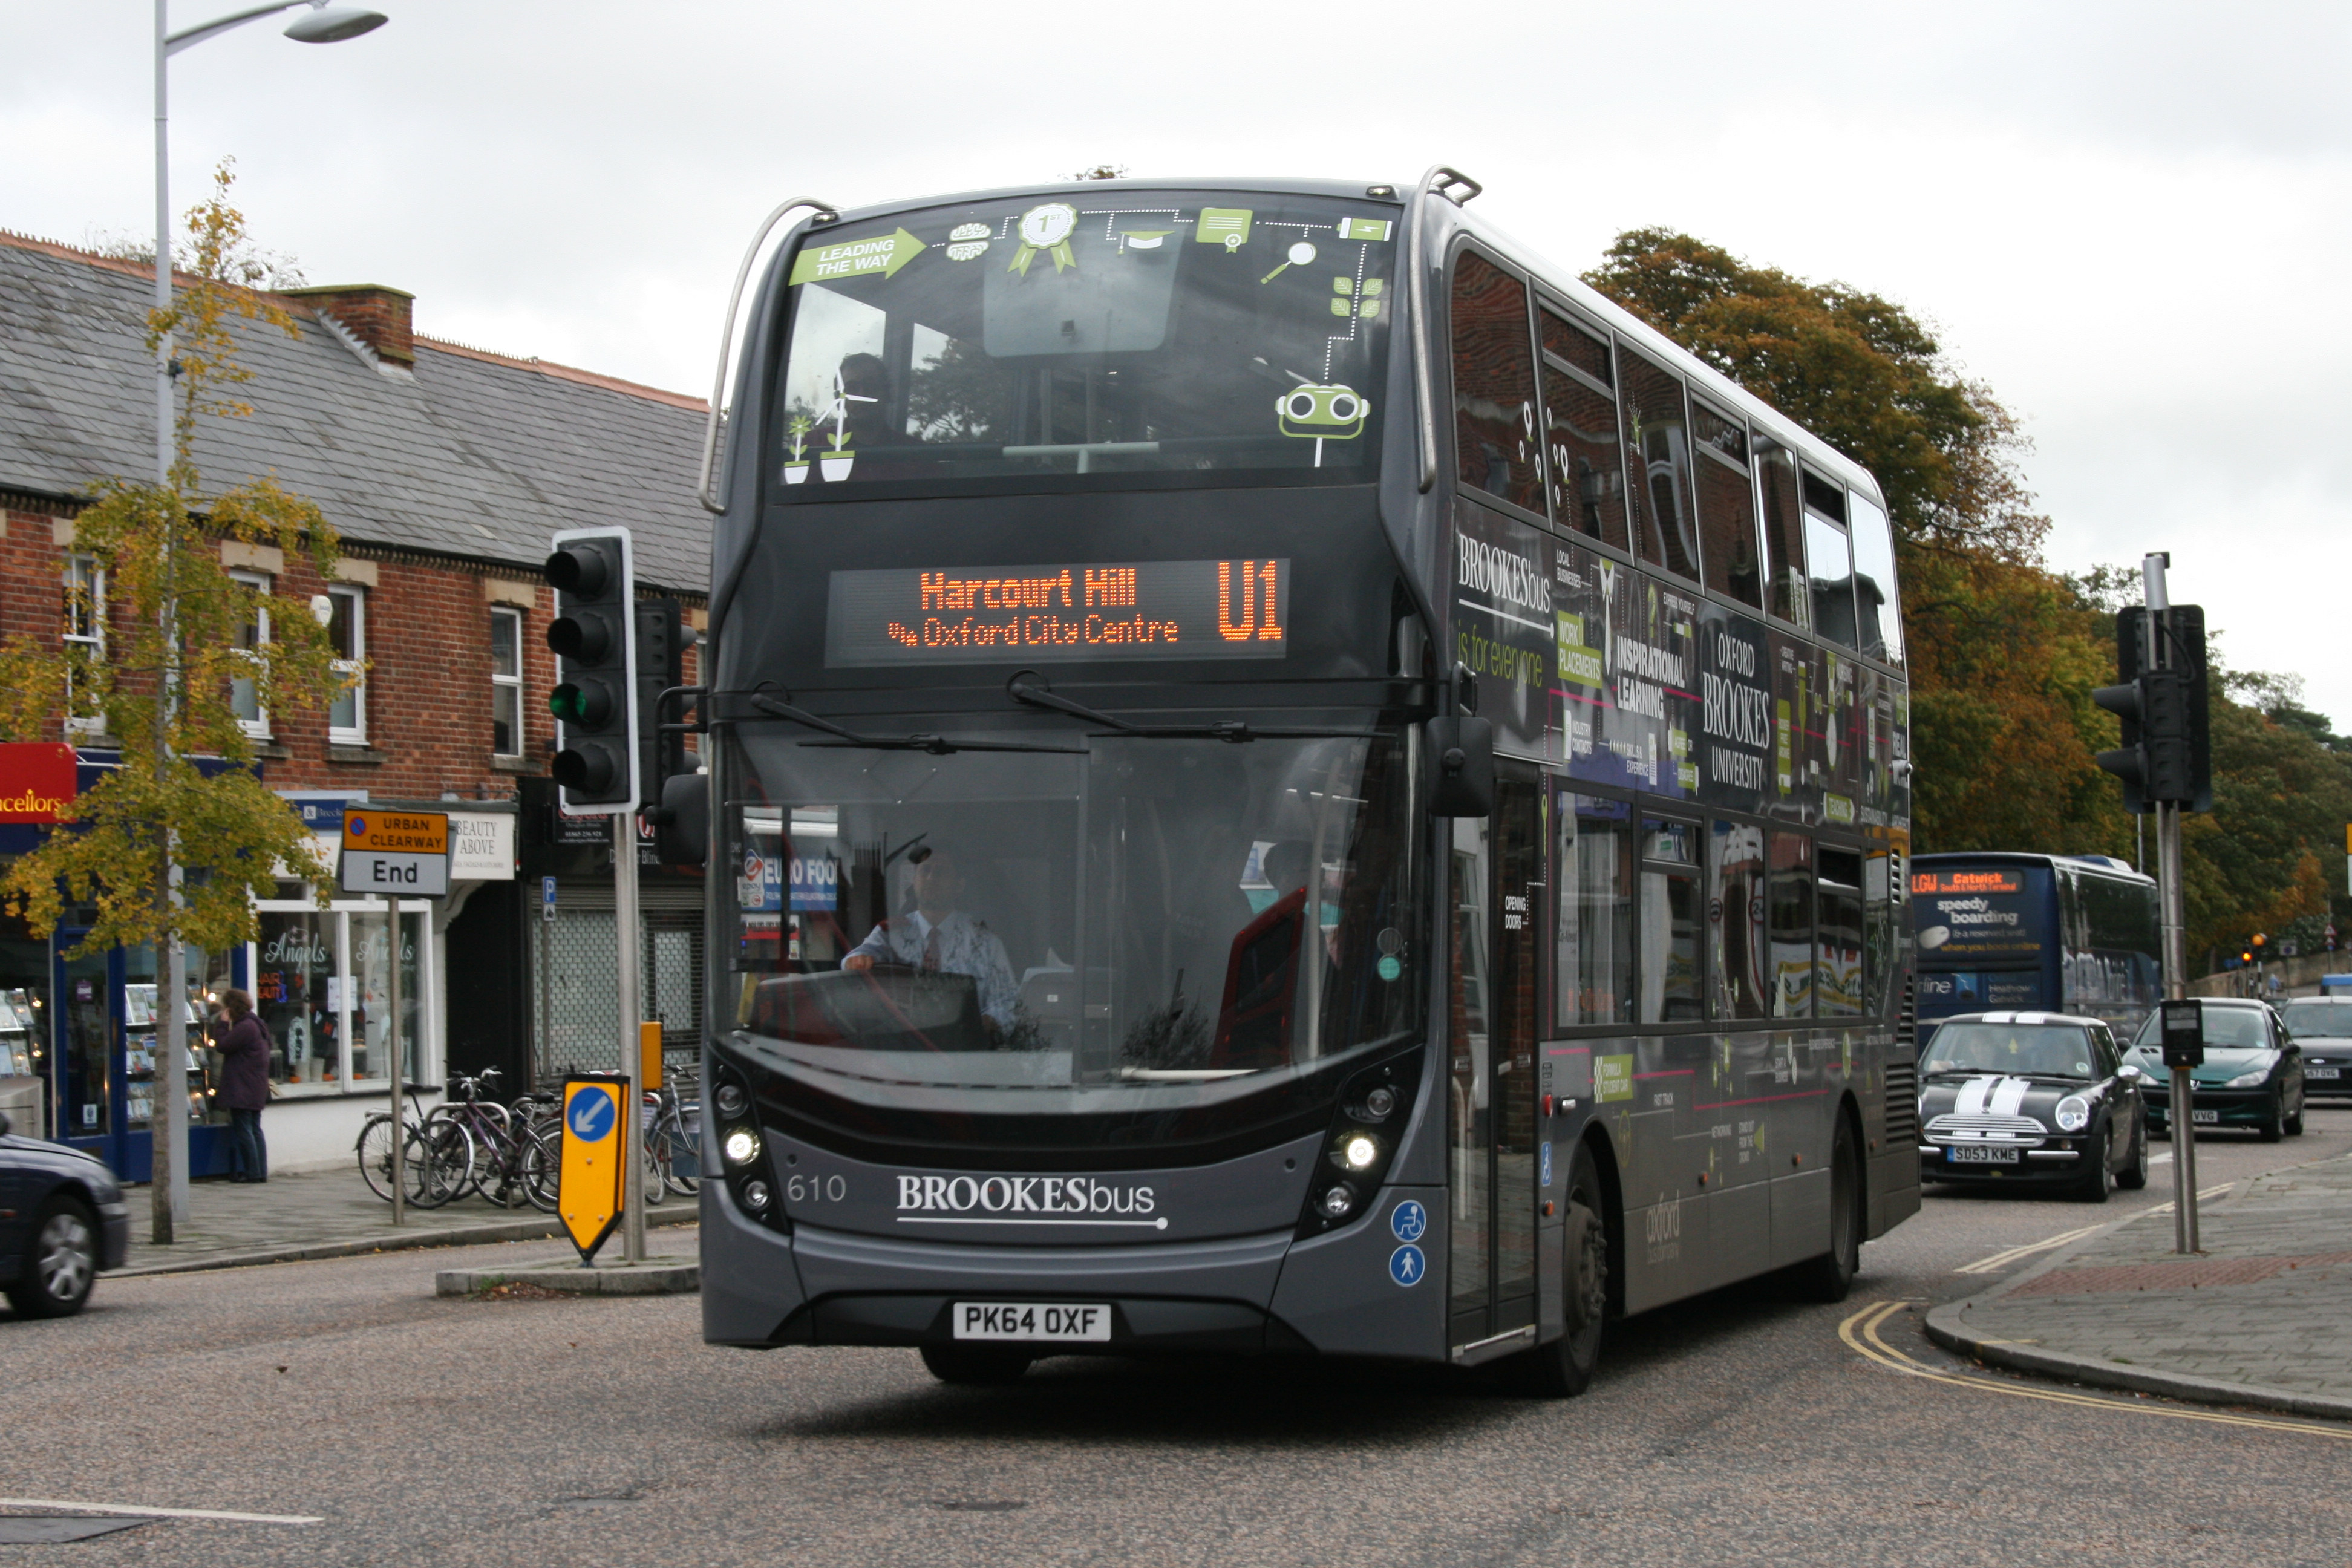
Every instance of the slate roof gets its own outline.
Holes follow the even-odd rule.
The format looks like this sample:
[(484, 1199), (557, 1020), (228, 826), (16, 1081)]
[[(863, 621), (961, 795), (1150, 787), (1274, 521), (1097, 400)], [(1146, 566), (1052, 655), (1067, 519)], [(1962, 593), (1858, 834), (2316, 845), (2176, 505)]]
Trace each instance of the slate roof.
[[(300, 328), (299, 340), (264, 324), (236, 321), (243, 362), (257, 376), (234, 393), (255, 407), (252, 417), (203, 419), (194, 455), (208, 489), (267, 473), (320, 504), (339, 531), (352, 540), (537, 568), (556, 530), (615, 523), (632, 528), (639, 581), (698, 595), (709, 591), (710, 521), (692, 497), (706, 407), (700, 400), (566, 368), (416, 339), (413, 377), (394, 377), (373, 366), (299, 300), (281, 300)], [(152, 288), (149, 269), (0, 232), (0, 488), (74, 497), (98, 478), (152, 471), (152, 372), (141, 338)]]

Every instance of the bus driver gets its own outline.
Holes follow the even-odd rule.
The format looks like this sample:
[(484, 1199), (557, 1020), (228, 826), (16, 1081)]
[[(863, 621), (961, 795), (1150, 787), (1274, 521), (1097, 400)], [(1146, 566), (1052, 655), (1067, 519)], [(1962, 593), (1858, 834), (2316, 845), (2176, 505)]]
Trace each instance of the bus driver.
[(865, 973), (879, 962), (901, 963), (925, 972), (969, 975), (975, 981), (981, 1010), (992, 1037), (1000, 1043), (1013, 1033), (1017, 988), (1003, 942), (989, 930), (956, 907), (964, 887), (952, 855), (925, 846), (911, 853), (915, 907), (905, 914), (882, 921), (842, 960), (845, 970)]

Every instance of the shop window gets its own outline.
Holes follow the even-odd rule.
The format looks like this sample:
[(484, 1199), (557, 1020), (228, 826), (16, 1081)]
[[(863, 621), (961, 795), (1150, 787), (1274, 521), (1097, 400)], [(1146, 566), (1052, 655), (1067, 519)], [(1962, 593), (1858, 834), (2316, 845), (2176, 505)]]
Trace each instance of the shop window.
[(510, 608), (493, 608), (490, 612), (492, 752), (502, 757), (520, 757), (524, 748), (521, 611)]
[(367, 597), (363, 589), (353, 585), (338, 585), (330, 590), (331, 614), (328, 627), (329, 640), (334, 655), (333, 668), (338, 676), (353, 683), (331, 699), (329, 713), (329, 743), (359, 747), (367, 743), (367, 696), (365, 679)]
[(1551, 515), (1559, 525), (1624, 551), (1631, 550), (1624, 491), (1624, 469), (1616, 437), (1617, 413), (1608, 343), (1548, 309), (1539, 313), (1543, 354), (1545, 462), (1551, 489)]
[(1810, 1017), (1813, 1015), (1814, 968), (1813, 964), (1814, 884), (1811, 839), (1803, 834), (1774, 832), (1768, 835), (1769, 877), (1768, 920), (1772, 983), (1770, 1011), (1775, 1018)]
[(1744, 422), (1715, 410), (1695, 396), (1690, 403), (1696, 455), (1695, 482), (1706, 587), (1758, 609), (1763, 606), (1763, 568), (1758, 546), (1748, 435)]
[(1640, 911), (1642, 963), (1641, 1023), (1692, 1023), (1705, 1019), (1700, 931), (1703, 928), (1695, 825), (1649, 818), (1643, 822)]
[[(66, 557), (62, 573), (62, 642), (74, 663), (92, 668), (104, 664), (106, 650), (106, 574), (92, 556), (76, 554)], [(89, 678), (76, 679), (76, 671), (68, 669), (65, 726), (68, 736), (92, 736), (104, 734), (107, 722), (94, 698), (95, 681)]]
[(1482, 490), (1529, 510), (1541, 513), (1545, 503), (1540, 479), (1534, 379), (1526, 287), (1517, 279), (1475, 254), (1465, 252), (1456, 263), (1452, 306), (1454, 394), (1459, 483), (1465, 488)]
[(1557, 890), (1555, 931), (1556, 1022), (1559, 1027), (1630, 1023), (1633, 1015), (1635, 973), (1633, 931), (1636, 856), (1629, 805), (1618, 801), (1562, 792), (1557, 814), (1559, 838), (1552, 880)]
[(1622, 425), (1633, 489), (1640, 492), (1642, 504), (1634, 531), (1636, 549), (1643, 560), (1696, 582), (1700, 576), (1695, 509), (1691, 498), (1691, 454), (1682, 382), (1673, 373), (1621, 345), (1619, 351)]
[(1895, 567), (1894, 549), (1887, 514), (1873, 501), (1857, 492), (1848, 496), (1853, 560), (1854, 598), (1861, 652), (1899, 666), (1903, 659), (1903, 635)]
[[(393, 1039), (390, 1019), (390, 910), (383, 901), (353, 902), (321, 910), (307, 905), (263, 904), (259, 910), (260, 934), (250, 952), (256, 1005), (272, 1038), (271, 1076), (288, 1095), (329, 1094), (381, 1084), (388, 1078)], [(429, 925), (425, 910), (413, 905), (402, 911), (401, 1029), (411, 1081), (424, 1078), (423, 1019), (432, 1016), (427, 990), (436, 982), (425, 960)]]
[(1853, 1016), (1863, 1014), (1864, 992), (1864, 909), (1862, 857), (1857, 851), (1822, 847), (1819, 856), (1815, 994), (1820, 1016)]
[(1767, 1017), (1772, 974), (1766, 915), (1768, 887), (1765, 829), (1717, 819), (1712, 825), (1708, 847), (1709, 909), (1720, 916), (1710, 920), (1713, 1016), (1718, 1019), (1756, 1019)]
[(239, 645), (244, 661), (255, 673), (230, 679), (230, 703), (244, 731), (253, 739), (267, 741), (271, 737), (270, 718), (261, 694), (259, 651), (270, 641), (270, 618), (266, 601), (271, 591), (270, 577), (243, 571), (228, 574), (234, 583), (259, 596), (265, 603), (256, 605), (239, 632)]

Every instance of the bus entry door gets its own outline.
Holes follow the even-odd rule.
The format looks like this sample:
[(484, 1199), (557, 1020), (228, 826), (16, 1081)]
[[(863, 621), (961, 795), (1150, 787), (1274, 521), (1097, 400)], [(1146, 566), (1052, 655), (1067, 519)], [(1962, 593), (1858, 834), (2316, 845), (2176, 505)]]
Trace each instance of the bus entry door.
[(1449, 1045), (1450, 1342), (1456, 1350), (1533, 1325), (1536, 1320), (1536, 1066), (1540, 912), (1544, 908), (1542, 794), (1534, 772), (1501, 764), (1492, 818), (1454, 818), (1451, 860)]

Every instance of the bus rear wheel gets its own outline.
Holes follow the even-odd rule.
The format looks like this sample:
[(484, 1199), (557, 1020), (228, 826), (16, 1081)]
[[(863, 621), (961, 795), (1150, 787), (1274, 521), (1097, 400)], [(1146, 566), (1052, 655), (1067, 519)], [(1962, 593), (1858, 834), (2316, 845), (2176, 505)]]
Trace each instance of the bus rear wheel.
[(1864, 1225), (1863, 1210), (1864, 1183), (1856, 1136), (1850, 1117), (1840, 1115), (1833, 1140), (1831, 1166), (1830, 1246), (1825, 1253), (1792, 1267), (1787, 1276), (1790, 1288), (1804, 1300), (1826, 1303), (1844, 1301), (1859, 1271), (1859, 1253)]
[(1571, 1397), (1585, 1392), (1597, 1368), (1608, 1310), (1608, 1211), (1596, 1162), (1588, 1146), (1580, 1144), (1570, 1163), (1565, 1216), (1562, 1337), (1518, 1357), (1516, 1382), (1528, 1394), (1546, 1398)]
[(921, 1358), (928, 1370), (940, 1381), (953, 1384), (980, 1385), (1003, 1385), (1015, 1383), (1024, 1374), (1034, 1358), (1024, 1351), (995, 1345), (926, 1344), (920, 1348)]

